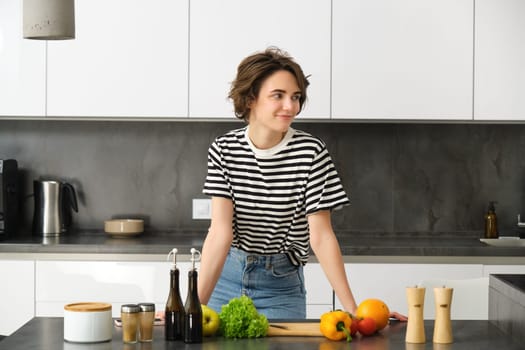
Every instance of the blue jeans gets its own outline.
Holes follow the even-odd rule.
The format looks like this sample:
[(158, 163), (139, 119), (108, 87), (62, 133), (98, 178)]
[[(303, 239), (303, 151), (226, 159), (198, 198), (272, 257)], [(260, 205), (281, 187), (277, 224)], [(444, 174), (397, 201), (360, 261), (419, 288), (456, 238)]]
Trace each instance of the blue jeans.
[(229, 251), (221, 276), (207, 305), (219, 313), (221, 310), (221, 306), (228, 303), (232, 298), (247, 295), (253, 300), (258, 312), (263, 314), (269, 319), (306, 319), (306, 294), (304, 283), (303, 268), (292, 264), (286, 254), (264, 255), (254, 255), (233, 247)]

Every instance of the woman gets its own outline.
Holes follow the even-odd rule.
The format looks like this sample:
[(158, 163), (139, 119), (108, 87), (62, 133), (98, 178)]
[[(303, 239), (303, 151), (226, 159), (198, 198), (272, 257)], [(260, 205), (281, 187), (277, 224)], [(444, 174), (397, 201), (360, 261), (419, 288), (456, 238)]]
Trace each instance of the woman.
[(237, 76), (232, 84), (229, 97), (233, 102), (236, 116), (248, 125), (219, 136), (208, 149), (208, 171), (203, 193), (212, 197), (211, 225), (203, 245), (199, 279), (199, 295), (201, 302), (218, 311), (232, 298), (245, 294), (252, 298), (258, 310), (271, 319), (296, 318), (306, 318), (305, 291), (302, 266), (307, 262), (310, 246), (344, 309), (352, 313), (356, 312), (356, 302), (347, 281), (339, 245), (331, 224), (330, 212), (350, 203), (324, 143), (310, 134), (291, 128), (292, 123), (301, 110), (307, 97), (307, 87), (309, 83), (300, 66), (287, 54), (275, 48), (246, 57), (238, 67)]

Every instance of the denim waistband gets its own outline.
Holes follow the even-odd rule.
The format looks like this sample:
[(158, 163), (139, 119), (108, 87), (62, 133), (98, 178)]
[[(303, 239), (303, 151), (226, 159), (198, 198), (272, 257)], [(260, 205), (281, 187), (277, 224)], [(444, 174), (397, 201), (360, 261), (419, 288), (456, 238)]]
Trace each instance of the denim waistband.
[(293, 265), (287, 254), (285, 253), (270, 254), (266, 255), (251, 253), (247, 252), (235, 247), (230, 247), (230, 254), (232, 258), (243, 261), (243, 262), (252, 264), (271, 265), (285, 264), (289, 264)]

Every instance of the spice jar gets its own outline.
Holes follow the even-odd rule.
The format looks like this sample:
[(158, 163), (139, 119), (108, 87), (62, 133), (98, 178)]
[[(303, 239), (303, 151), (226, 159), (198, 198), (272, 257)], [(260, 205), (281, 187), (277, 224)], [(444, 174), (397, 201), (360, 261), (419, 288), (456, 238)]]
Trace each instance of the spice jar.
[(122, 305), (121, 309), (122, 331), (122, 338), (124, 343), (136, 343), (138, 338), (138, 332), (139, 318), (140, 306), (133, 304), (125, 304), (127, 305)]
[(155, 304), (151, 303), (140, 303), (139, 306), (140, 310), (139, 317), (139, 342), (151, 342), (153, 339), (153, 327), (155, 315)]

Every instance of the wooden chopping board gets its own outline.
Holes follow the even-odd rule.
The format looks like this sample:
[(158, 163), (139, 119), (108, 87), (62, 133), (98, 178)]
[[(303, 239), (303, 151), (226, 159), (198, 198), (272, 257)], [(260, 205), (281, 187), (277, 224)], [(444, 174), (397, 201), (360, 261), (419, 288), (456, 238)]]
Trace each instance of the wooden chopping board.
[(268, 330), (268, 336), (306, 336), (319, 337), (323, 336), (320, 330), (320, 322), (280, 322), (276, 323), (274, 322), (270, 322), (270, 326)]

